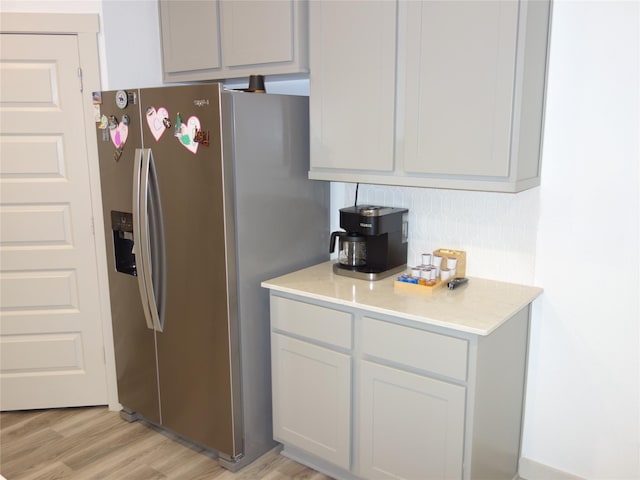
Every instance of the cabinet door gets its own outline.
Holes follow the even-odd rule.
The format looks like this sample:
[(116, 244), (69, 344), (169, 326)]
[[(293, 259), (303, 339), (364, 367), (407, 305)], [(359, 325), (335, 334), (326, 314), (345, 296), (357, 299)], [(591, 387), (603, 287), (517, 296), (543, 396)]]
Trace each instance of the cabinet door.
[(219, 69), (221, 65), (218, 31), (219, 22), (217, 1), (204, 2), (200, 0), (160, 0), (160, 15), (162, 39), (163, 67), (165, 74), (210, 69)]
[(460, 386), (369, 362), (362, 361), (360, 371), (359, 452), (360, 460), (360, 476), (366, 478), (427, 480), (462, 479), (465, 400), (465, 388)]
[(350, 356), (275, 333), (272, 336), (272, 378), (274, 438), (283, 443), (291, 445), (348, 470), (350, 466), (351, 393), (351, 361)]
[(405, 124), (404, 167), (407, 172), (456, 175), (505, 177), (509, 175), (512, 122), (512, 105), (514, 101), (514, 78), (516, 67), (516, 41), (518, 29), (518, 2), (473, 0), (445, 2), (407, 2), (407, 63), (405, 97)]
[(389, 171), (393, 169), (394, 148), (395, 100), (396, 2), (386, 1), (312, 1), (310, 5), (310, 62), (312, 66), (310, 77), (311, 170), (327, 168), (350, 170)]
[(252, 74), (274, 75), (279, 74), (292, 74), (308, 72), (308, 9), (306, 0), (206, 0), (160, 0), (160, 15), (162, 35), (164, 82), (182, 82), (246, 77)]
[(232, 67), (280, 62), (289, 62), (293, 60), (294, 37), (294, 24), (292, 0), (286, 1), (221, 1), (221, 22), (223, 61), (226, 67)]

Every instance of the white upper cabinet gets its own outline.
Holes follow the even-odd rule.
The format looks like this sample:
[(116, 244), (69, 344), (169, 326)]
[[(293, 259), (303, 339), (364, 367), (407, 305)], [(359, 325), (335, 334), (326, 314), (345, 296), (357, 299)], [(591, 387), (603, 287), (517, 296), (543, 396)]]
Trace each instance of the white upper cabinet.
[(222, 79), (245, 77), (252, 74), (287, 74), (308, 72), (308, 6), (305, 0), (264, 0), (254, 1), (212, 0), (208, 1), (194, 0), (159, 0), (162, 39), (164, 80), (170, 82)]
[[(311, 118), (312, 151), (310, 178), (352, 182), (510, 192), (521, 191), (539, 184), (550, 13), (550, 2), (545, 0), (400, 1), (396, 2), (331, 2), (332, 15), (322, 15), (325, 6), (310, 9), (311, 106), (316, 105), (316, 113)], [(339, 37), (362, 39), (346, 47), (335, 41), (329, 32), (343, 32), (343, 9), (351, 20), (349, 32)], [(373, 23), (366, 18), (355, 19), (354, 11), (381, 10), (381, 3), (387, 8)], [(327, 63), (345, 80), (339, 85), (327, 86)], [(327, 135), (327, 125), (339, 134)], [(368, 98), (359, 98), (361, 85)], [(342, 110), (326, 106), (338, 102)], [(380, 48), (381, 55), (370, 55)]]
[(515, 68), (515, 59), (518, 4), (514, 2), (457, 2), (431, 2), (408, 4), (407, 28), (408, 38), (416, 38), (417, 42), (407, 41), (406, 88), (404, 102), (406, 106), (405, 168), (412, 172), (442, 174), (508, 176), (509, 140), (505, 133), (510, 130), (513, 80)]
[(310, 50), (310, 92), (311, 152), (313, 169), (352, 170), (369, 170), (390, 174), (393, 168), (395, 106), (396, 30), (395, 22), (397, 5), (391, 1), (355, 2), (351, 1), (337, 2), (312, 1), (310, 5), (310, 36), (312, 43)]

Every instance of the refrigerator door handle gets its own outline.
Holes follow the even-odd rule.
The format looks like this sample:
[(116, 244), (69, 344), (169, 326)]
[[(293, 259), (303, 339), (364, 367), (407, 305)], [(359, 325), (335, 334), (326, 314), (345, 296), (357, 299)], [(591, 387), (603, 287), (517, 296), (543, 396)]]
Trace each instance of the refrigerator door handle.
[(165, 287), (164, 262), (164, 241), (160, 200), (151, 149), (136, 149), (134, 169), (133, 207), (134, 237), (137, 245), (136, 249), (138, 282), (147, 328), (162, 332), (164, 324), (164, 291)]
[(146, 165), (148, 173), (147, 198), (147, 221), (146, 221), (149, 250), (150, 274), (146, 278), (150, 301), (149, 302), (155, 330), (163, 333), (166, 291), (166, 269), (165, 244), (162, 205), (161, 206), (160, 193), (152, 149), (145, 149)]
[(136, 149), (134, 157), (133, 199), (133, 217), (134, 243), (136, 251), (137, 277), (144, 315), (148, 329), (154, 329), (153, 322), (149, 307), (148, 295), (145, 278), (146, 273), (144, 257), (146, 241), (142, 231), (143, 215), (146, 216), (146, 205), (141, 209), (141, 196), (143, 191), (146, 199), (146, 180), (143, 186), (143, 177), (147, 176), (142, 174), (144, 150), (140, 149)]

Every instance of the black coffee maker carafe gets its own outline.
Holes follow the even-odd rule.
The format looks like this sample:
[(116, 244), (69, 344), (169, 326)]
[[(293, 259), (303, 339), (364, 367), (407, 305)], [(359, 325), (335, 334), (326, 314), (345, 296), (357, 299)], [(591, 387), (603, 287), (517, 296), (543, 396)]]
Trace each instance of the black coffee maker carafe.
[(378, 280), (403, 270), (406, 266), (407, 255), (408, 209), (368, 205), (347, 207), (340, 210), (340, 227), (346, 231), (333, 231), (330, 238), (330, 252), (334, 253), (336, 241), (339, 241), (339, 253), (338, 262), (333, 265), (334, 273), (368, 280)]

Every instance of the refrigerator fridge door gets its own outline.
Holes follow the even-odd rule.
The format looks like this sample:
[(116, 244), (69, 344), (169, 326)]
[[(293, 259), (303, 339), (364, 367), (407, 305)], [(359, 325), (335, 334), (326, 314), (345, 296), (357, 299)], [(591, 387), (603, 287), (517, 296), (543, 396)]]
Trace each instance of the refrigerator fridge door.
[(140, 118), (138, 105), (133, 102), (117, 105), (118, 92), (103, 92), (101, 110), (103, 122), (97, 129), (97, 137), (106, 239), (109, 282), (119, 402), (126, 410), (134, 411), (156, 423), (161, 422), (159, 405), (154, 330), (147, 325), (138, 288), (138, 270), (136, 255), (137, 240), (133, 232), (133, 180), (136, 148), (141, 146)]
[(218, 84), (174, 87), (147, 88), (140, 91), (140, 107), (145, 117), (142, 122), (144, 148), (150, 150), (155, 171), (162, 213), (165, 259), (162, 276), (166, 282), (163, 299), (164, 326), (161, 331), (156, 331), (159, 387), (162, 409), (162, 424), (167, 428), (203, 445), (233, 457), (241, 453), (242, 444), (240, 412), (232, 406), (232, 367), (233, 359), (230, 350), (230, 320), (234, 315), (235, 284), (230, 285), (236, 260), (228, 253), (227, 236), (228, 224), (225, 218), (223, 197), (224, 192), (221, 151), (220, 89)]
[(164, 230), (161, 201), (154, 161), (151, 149), (136, 149), (133, 184), (133, 230), (134, 238), (138, 238), (136, 251), (138, 284), (143, 308), (148, 327), (162, 333), (164, 325), (164, 300), (166, 296), (166, 286), (165, 267), (166, 259), (164, 245)]

